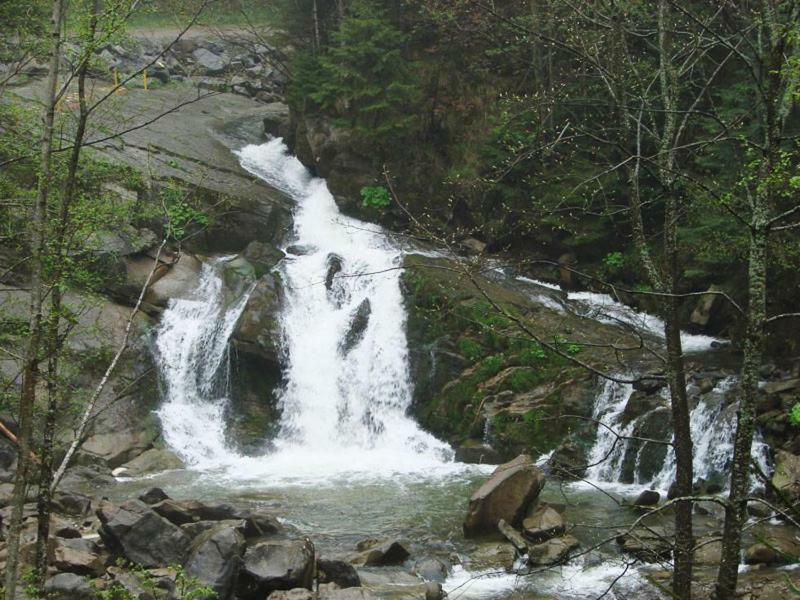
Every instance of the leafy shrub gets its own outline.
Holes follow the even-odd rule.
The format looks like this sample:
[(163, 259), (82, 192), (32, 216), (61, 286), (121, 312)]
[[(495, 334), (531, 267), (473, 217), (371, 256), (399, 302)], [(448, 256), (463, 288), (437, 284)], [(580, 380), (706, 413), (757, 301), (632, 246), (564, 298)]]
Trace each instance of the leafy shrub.
[(360, 192), (362, 199), (362, 205), (366, 208), (385, 208), (389, 206), (391, 202), (389, 191), (384, 186), (366, 186), (361, 188)]

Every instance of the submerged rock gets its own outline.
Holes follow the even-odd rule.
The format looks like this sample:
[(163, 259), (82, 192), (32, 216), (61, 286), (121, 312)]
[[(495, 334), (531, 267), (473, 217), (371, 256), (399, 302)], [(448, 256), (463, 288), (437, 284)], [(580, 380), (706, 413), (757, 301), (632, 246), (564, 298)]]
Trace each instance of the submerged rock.
[(570, 553), (580, 545), (578, 540), (569, 534), (565, 536), (554, 538), (540, 544), (529, 546), (528, 551), (528, 563), (533, 566), (563, 564), (569, 559)]
[(169, 496), (165, 493), (163, 489), (156, 487), (151, 488), (144, 493), (139, 496), (139, 500), (149, 505), (157, 504), (157, 503), (169, 498)]
[(658, 504), (661, 498), (660, 492), (653, 490), (643, 490), (636, 498), (633, 503), (636, 506), (654, 506)]
[(545, 476), (528, 455), (521, 455), (513, 460), (498, 467), (489, 478), (470, 498), (468, 513), (463, 526), (465, 535), (469, 537), (496, 533), (498, 522), (502, 519), (513, 526), (519, 526), (530, 507), (536, 499), (544, 486)]

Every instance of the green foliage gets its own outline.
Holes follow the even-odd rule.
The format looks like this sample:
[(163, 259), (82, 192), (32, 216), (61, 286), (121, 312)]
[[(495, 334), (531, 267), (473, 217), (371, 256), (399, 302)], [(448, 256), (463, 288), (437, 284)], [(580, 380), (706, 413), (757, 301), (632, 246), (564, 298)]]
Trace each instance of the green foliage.
[(391, 203), (391, 198), (388, 190), (382, 186), (366, 186), (361, 188), (362, 205), (366, 208), (374, 208), (379, 209), (388, 207)]
[[(197, 577), (189, 576), (183, 567), (178, 565), (168, 567), (175, 575), (175, 599), (180, 600), (217, 600), (220, 596), (209, 586), (202, 585)], [(93, 585), (96, 594), (100, 600), (135, 600), (139, 599), (139, 593), (130, 591), (121, 584), (115, 581), (108, 587), (101, 590), (94, 581)], [(153, 597), (157, 597), (157, 583), (152, 574), (143, 567), (134, 564), (127, 567), (134, 576), (139, 586), (147, 593)], [(118, 566), (125, 567), (125, 562), (118, 559)]]
[(171, 183), (162, 188), (160, 195), (167, 214), (167, 233), (176, 240), (180, 241), (187, 237), (192, 227), (207, 227), (211, 221), (207, 214), (190, 203), (187, 191)]
[(800, 402), (794, 404), (789, 414), (789, 421), (792, 425), (796, 426), (800, 426)]
[(619, 270), (625, 266), (625, 259), (623, 253), (619, 251), (615, 251), (607, 253), (603, 260), (603, 264), (609, 272), (614, 272)]
[(475, 362), (481, 358), (483, 354), (483, 350), (482, 345), (470, 338), (460, 338), (457, 344), (459, 353), (471, 362)]

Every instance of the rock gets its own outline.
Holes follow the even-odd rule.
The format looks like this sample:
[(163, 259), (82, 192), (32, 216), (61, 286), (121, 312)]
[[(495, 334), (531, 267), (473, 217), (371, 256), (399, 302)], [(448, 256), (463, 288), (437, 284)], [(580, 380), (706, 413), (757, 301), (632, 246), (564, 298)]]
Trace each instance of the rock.
[(340, 347), (341, 352), (345, 354), (349, 353), (363, 338), (368, 325), (371, 312), (371, 305), (369, 299), (365, 297), (352, 314), (348, 330)]
[(88, 515), (91, 510), (91, 499), (87, 496), (75, 493), (57, 493), (53, 500), (53, 509), (58, 513), (80, 518)]
[(564, 534), (565, 530), (565, 524), (563, 519), (559, 513), (553, 508), (545, 504), (539, 504), (531, 509), (523, 521), (522, 526), (524, 537), (533, 543), (540, 543), (556, 536)]
[(513, 568), (513, 565), (516, 558), (516, 552), (513, 546), (507, 543), (490, 543), (486, 544), (481, 544), (468, 556), (469, 564), (469, 570), (475, 571), (479, 570), (496, 569), (503, 569), (509, 571)]
[(482, 254), (486, 250), (487, 244), (481, 241), (474, 238), (467, 238), (462, 241), (462, 245), (472, 254)]
[(464, 533), (468, 538), (483, 534), (492, 534), (496, 532), (498, 522), (502, 519), (513, 526), (518, 526), (531, 505), (544, 487), (545, 479), (541, 471), (527, 455), (521, 455), (513, 460), (498, 467), (489, 478), (471, 497), (467, 516), (464, 523)]
[(128, 559), (144, 567), (156, 567), (165, 565), (184, 564), (190, 550), (190, 540), (180, 528), (162, 517), (138, 500), (129, 500), (118, 507), (104, 500), (96, 512), (102, 524), (99, 531), (102, 538), (107, 544), (109, 548), (118, 551)]
[(271, 592), (278, 590), (290, 590), (299, 586), (310, 590), (314, 576), (314, 547), (310, 540), (297, 540), (261, 541), (247, 548), (237, 583), (237, 595), (243, 600), (261, 600)]
[(796, 501), (800, 499), (800, 456), (781, 450), (777, 450), (775, 457), (775, 470), (772, 479), (772, 484), (791, 499)]
[(367, 589), (358, 587), (357, 588), (337, 589), (323, 589), (323, 586), (320, 586), (320, 591), (319, 600), (374, 600), (378, 598), (373, 592)]
[(636, 498), (633, 503), (633, 505), (638, 506), (654, 506), (658, 504), (661, 498), (660, 493), (654, 490), (643, 490)]
[[(689, 322), (698, 329), (702, 330), (707, 327), (711, 318), (715, 307), (720, 303), (721, 297), (714, 293), (706, 293), (699, 298), (690, 317)], [(709, 288), (708, 292), (714, 292), (718, 291), (717, 287), (713, 285)]]
[(571, 552), (579, 546), (578, 540), (569, 534), (565, 536), (554, 538), (540, 544), (529, 546), (528, 551), (528, 563), (533, 566), (562, 564), (567, 561)]
[(521, 554), (526, 554), (528, 546), (526, 541), (521, 534), (521, 533), (505, 522), (502, 518), (498, 523), (498, 529), (501, 533), (516, 549)]
[(745, 551), (745, 564), (756, 564), (775, 565), (796, 563), (800, 557), (800, 540), (794, 528), (783, 526), (762, 526), (753, 531), (754, 536), (759, 542), (748, 547)]
[[(193, 255), (183, 252), (174, 263), (169, 263), (166, 270), (149, 288), (144, 301), (157, 306), (165, 307), (171, 298), (189, 298), (198, 286), (202, 263)], [(152, 266), (152, 261), (149, 261), (148, 271)], [(146, 281), (146, 273), (141, 282)]]
[(315, 246), (306, 244), (294, 244), (287, 247), (286, 250), (287, 253), (297, 256), (303, 256), (314, 253), (318, 250)]
[(227, 526), (232, 527), (241, 533), (244, 531), (245, 523), (243, 519), (234, 519), (230, 520), (223, 520), (219, 521), (205, 520), (183, 524), (179, 526), (190, 538), (194, 540), (202, 534), (213, 529), (216, 529), (222, 526)]
[(192, 56), (201, 70), (202, 74), (213, 76), (223, 74), (228, 69), (230, 61), (227, 56), (217, 54), (205, 48), (197, 48), (192, 52)]
[(617, 537), (616, 541), (622, 552), (629, 554), (644, 562), (659, 562), (670, 559), (672, 551), (671, 538), (664, 530), (654, 527), (638, 528), (632, 532), (621, 534)]
[(273, 269), (284, 257), (284, 253), (279, 249), (271, 245), (254, 240), (247, 245), (242, 255), (254, 268), (256, 277), (260, 278)]
[(426, 582), (425, 589), (425, 600), (443, 600), (446, 595), (442, 587), (441, 583), (437, 582)]
[(310, 590), (303, 588), (296, 588), (296, 589), (281, 591), (275, 591), (266, 596), (270, 600), (313, 600), (313, 595)]
[(411, 554), (400, 541), (394, 540), (390, 540), (373, 547), (365, 552), (363, 564), (366, 566), (385, 566), (402, 564)]
[(151, 505), (156, 504), (164, 500), (169, 499), (169, 496), (161, 488), (155, 487), (151, 488), (141, 495), (139, 496), (139, 500), (146, 504)]
[(709, 536), (697, 539), (695, 544), (694, 559), (694, 563), (698, 565), (718, 565), (721, 559), (722, 543), (718, 538)]
[(88, 575), (99, 576), (103, 574), (105, 570), (105, 565), (103, 560), (97, 555), (80, 549), (72, 548), (60, 542), (54, 546), (52, 565), (59, 571), (73, 573), (80, 575)]
[(244, 536), (233, 527), (223, 526), (201, 534), (194, 542), (186, 567), (186, 571), (189, 576), (196, 577), (199, 582), (212, 588), (222, 599), (231, 597), (241, 562), (241, 558), (244, 552)]
[(156, 435), (152, 432), (140, 430), (127, 430), (96, 434), (89, 437), (82, 447), (83, 452), (102, 460), (110, 468), (116, 468), (131, 460), (151, 447)]
[(502, 461), (500, 453), (482, 440), (469, 440), (455, 449), (455, 457), (456, 461), (472, 464), (500, 464)]
[(185, 466), (182, 460), (173, 452), (167, 449), (151, 448), (130, 461), (122, 465), (125, 477), (138, 477), (143, 475), (172, 470), (181, 469)]
[(336, 275), (342, 271), (343, 266), (341, 257), (335, 254), (330, 254), (327, 260), (328, 266), (325, 279), (325, 287), (330, 292), (334, 284)]
[(280, 311), (282, 295), (278, 279), (269, 272), (259, 279), (249, 298), (241, 315), (234, 336), (238, 348), (255, 354), (277, 364), (280, 360), (280, 351), (278, 345), (281, 333), (278, 317)]
[(166, 499), (152, 506), (152, 509), (159, 515), (174, 524), (179, 526), (187, 523), (196, 522), (202, 519), (200, 515), (203, 507), (202, 503), (196, 500), (178, 501), (170, 499)]
[(64, 539), (81, 539), (81, 532), (77, 529), (71, 526), (64, 526), (56, 529), (54, 533), (55, 537), (58, 537)]
[(97, 597), (89, 583), (85, 578), (73, 573), (59, 573), (45, 581), (45, 591), (49, 600), (92, 600)]
[(246, 517), (245, 522), (244, 534), (247, 540), (276, 534), (282, 531), (283, 527), (277, 519), (272, 513), (265, 510), (254, 510)]
[(339, 588), (343, 588), (357, 587), (361, 585), (360, 579), (356, 570), (352, 565), (344, 561), (320, 559), (317, 562), (317, 574), (320, 583), (335, 583)]
[(649, 378), (645, 376), (640, 379), (637, 379), (632, 385), (634, 390), (643, 392), (649, 395), (657, 392), (665, 387), (666, 383), (664, 379)]
[(273, 102), (264, 107), (266, 114), (263, 119), (263, 130), (266, 135), (274, 137), (286, 138), (290, 133), (290, 118), (289, 107), (285, 104), (281, 102)]
[(412, 572), (426, 581), (443, 582), (446, 580), (451, 566), (438, 558), (432, 557), (419, 559), (415, 562)]

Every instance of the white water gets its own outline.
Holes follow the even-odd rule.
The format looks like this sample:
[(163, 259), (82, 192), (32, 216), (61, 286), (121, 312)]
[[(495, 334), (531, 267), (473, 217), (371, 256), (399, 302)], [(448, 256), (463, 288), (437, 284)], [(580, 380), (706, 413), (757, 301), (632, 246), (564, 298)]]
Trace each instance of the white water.
[[(720, 381), (712, 391), (702, 396), (696, 407), (690, 412), (690, 429), (694, 447), (693, 469), (695, 479), (709, 480), (726, 473), (730, 467), (736, 428), (735, 406), (726, 402), (726, 397), (735, 383), (735, 378), (729, 377)], [(621, 482), (623, 462), (631, 440), (618, 440), (616, 433), (623, 437), (633, 435), (637, 424), (649, 416), (649, 412), (623, 426), (622, 415), (633, 390), (631, 385), (606, 381), (595, 402), (593, 418), (604, 425), (599, 425), (595, 442), (587, 460), (591, 467), (587, 468), (586, 479), (593, 483), (613, 484)], [(637, 456), (634, 482), (639, 490), (643, 486), (665, 492), (675, 479), (675, 467), (674, 450), (669, 446), (660, 470), (652, 478), (644, 479), (638, 469), (643, 445)], [(768, 448), (760, 434), (756, 432), (751, 451), (752, 455), (764, 472), (769, 473)], [(664, 403), (668, 402), (668, 396), (664, 394)]]
[[(226, 445), (223, 418), (226, 398), (219, 394), (216, 373), (226, 370), (228, 341), (247, 299), (246, 295), (227, 308), (223, 306), (224, 290), (219, 275), (206, 265), (196, 301), (173, 301), (164, 314), (157, 343), (167, 396), (159, 413), (167, 441), (194, 469), (223, 470), (225, 475), (239, 479), (301, 482), (358, 473), (365, 477), (383, 477), (398, 473), (432, 476), (474, 469), (454, 462), (451, 448), (422, 430), (407, 414), (412, 392), (405, 329), (406, 317), (400, 287), (401, 251), (375, 226), (341, 215), (324, 181), (310, 176), (298, 160), (288, 154), (280, 138), (261, 145), (250, 145), (237, 152), (243, 167), (296, 201), (292, 244), (304, 247), (302, 256), (290, 255), (280, 264), (285, 297), (280, 318), (287, 362), (280, 399), (283, 417), (274, 452), (258, 457), (241, 456)], [(342, 347), (356, 310), (366, 300), (371, 309), (363, 336), (348, 352)], [(338, 257), (343, 267), (329, 290), (324, 283), (332, 255)]]

